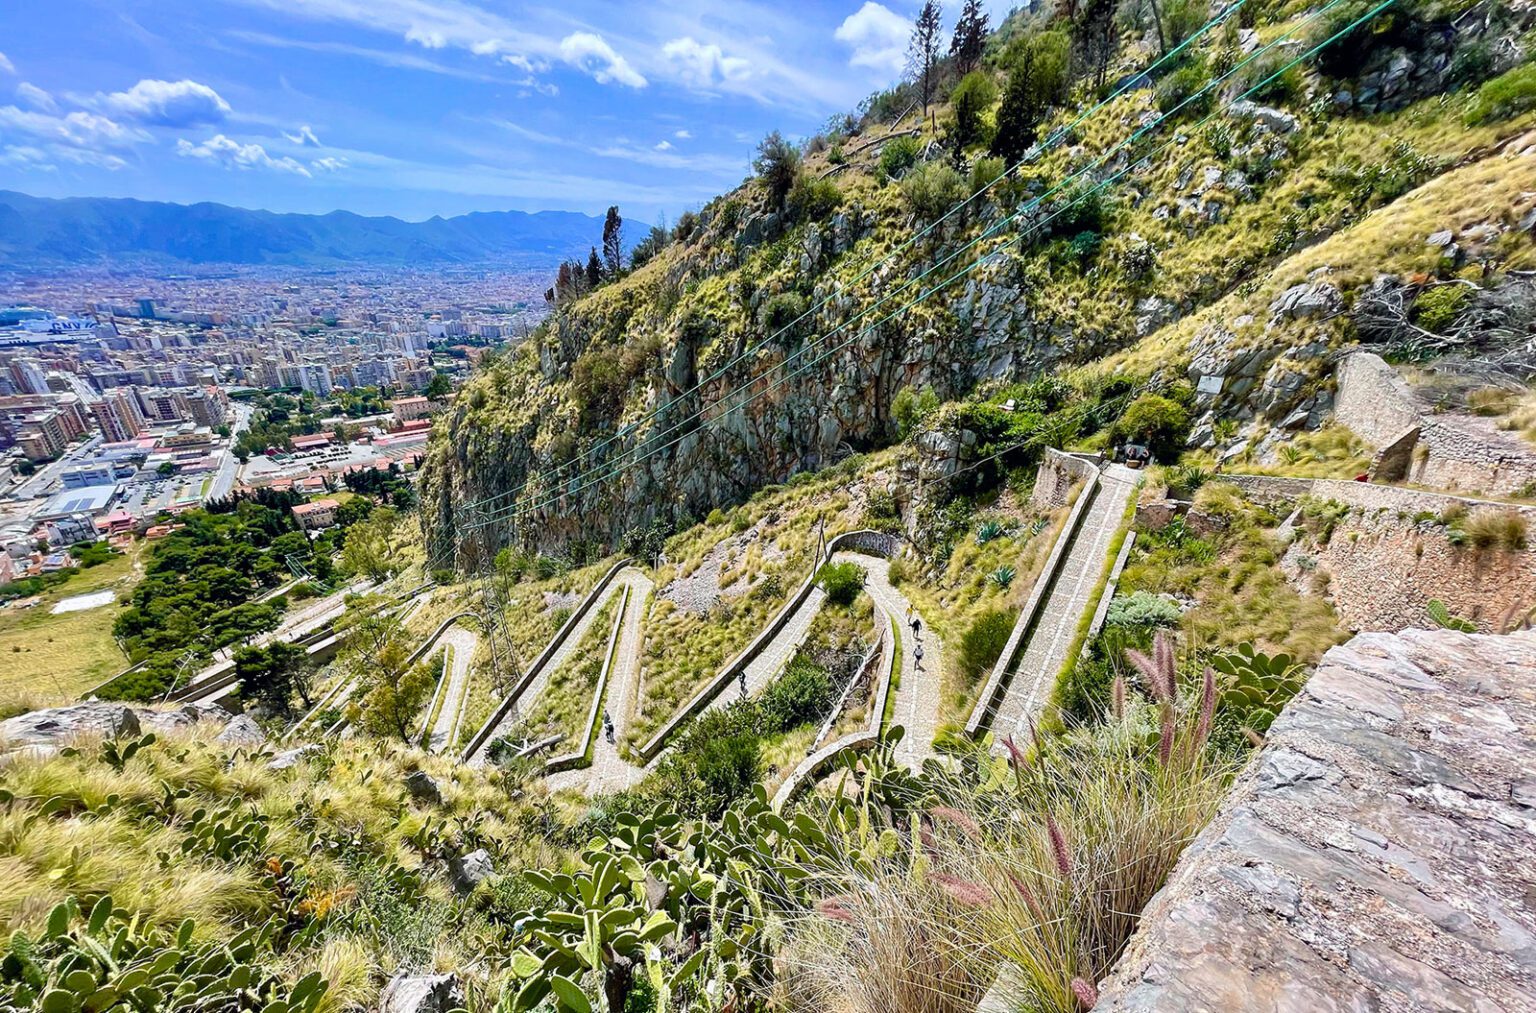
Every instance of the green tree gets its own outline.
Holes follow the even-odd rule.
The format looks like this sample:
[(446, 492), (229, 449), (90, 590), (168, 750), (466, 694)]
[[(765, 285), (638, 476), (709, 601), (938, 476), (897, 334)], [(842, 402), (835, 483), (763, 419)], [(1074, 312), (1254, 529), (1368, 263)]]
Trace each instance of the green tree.
[(591, 247), (585, 270), (586, 281), (590, 288), (595, 289), (600, 285), (602, 278), (602, 267), (596, 247)]
[(425, 396), (435, 400), (444, 398), (451, 392), (452, 388), (451, 382), (446, 375), (436, 371), (424, 391)]
[(364, 729), (379, 735), (398, 735), (405, 741), (411, 737), (415, 717), (434, 687), (434, 675), (430, 667), (421, 663), (409, 664), (411, 649), (399, 617), (384, 611), (385, 599), (372, 596), (351, 601), (346, 613), (336, 626), (344, 641), (337, 661), (348, 677), (356, 681), (361, 690), (349, 716)]
[(753, 168), (766, 187), (770, 207), (776, 210), (783, 210), (801, 165), (799, 150), (776, 130), (767, 135), (759, 144), (757, 154), (753, 162)]
[(603, 253), (607, 275), (611, 278), (616, 278), (623, 269), (623, 221), (617, 206), (610, 206), (606, 213), (602, 235)]
[(276, 641), (265, 647), (247, 647), (237, 650), (234, 657), (236, 673), (240, 681), (242, 697), (261, 701), (271, 708), (285, 715), (291, 713), (292, 696), (297, 693), (306, 709), (312, 706), (311, 685), (313, 668), (303, 646)]
[(377, 580), (385, 579), (400, 569), (400, 561), (396, 556), (393, 546), (393, 536), (398, 518), (398, 512), (392, 507), (378, 507), (370, 512), (367, 517), (348, 528), (342, 553), (342, 563), (349, 572)]
[(979, 0), (964, 0), (961, 12), (956, 24), (950, 47), (950, 56), (961, 73), (969, 73), (979, 65), (984, 51), (989, 27), (989, 20)]
[(1063, 32), (1051, 31), (1025, 36), (1011, 45), (1004, 59), (1008, 74), (1001, 104), (998, 110), (992, 150), (1011, 164), (1020, 160), (1037, 138), (1039, 125), (1051, 107), (1065, 100), (1069, 76), (1070, 44)]
[(1159, 395), (1143, 394), (1130, 404), (1113, 426), (1112, 435), (1118, 441), (1145, 444), (1160, 463), (1171, 463), (1176, 461), (1187, 440), (1191, 425), (1188, 410), (1177, 402)]
[(951, 95), (951, 120), (949, 135), (958, 159), (970, 147), (988, 142), (985, 115), (996, 100), (997, 90), (990, 74), (983, 71), (972, 71), (963, 78)]

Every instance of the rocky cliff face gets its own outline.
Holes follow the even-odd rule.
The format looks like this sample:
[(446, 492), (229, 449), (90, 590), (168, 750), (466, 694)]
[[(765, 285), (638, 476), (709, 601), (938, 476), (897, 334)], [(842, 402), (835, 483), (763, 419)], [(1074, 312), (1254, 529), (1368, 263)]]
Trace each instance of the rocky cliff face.
[[(1333, 408), (1328, 376), (1338, 351), (1355, 337), (1349, 310), (1354, 291), (1379, 274), (1461, 269), (1424, 244), (1424, 224), (1473, 222), (1480, 206), (1507, 251), (1529, 247), (1515, 165), (1488, 165), (1508, 153), (1491, 146), (1508, 128), (1466, 129), (1456, 107), (1360, 121), (1347, 108), (1394, 103), (1445, 86), (1446, 60), (1470, 45), (1491, 45), (1488, 29), (1469, 23), (1402, 50), (1418, 71), (1383, 70), (1395, 83), (1337, 98), (1350, 82), (1312, 78), (1287, 110), (1243, 100), (1198, 133), (1177, 122), (1158, 127), (1171, 142), (1136, 162), (1112, 145), (1162, 117), (1152, 90), (1133, 91), (1104, 109), (1015, 179), (931, 229), (918, 201), (871, 170), (885, 142), (871, 136), (859, 161), (838, 167), (810, 158), (810, 175), (827, 175), (839, 189), (833, 210), (796, 214), (772, 210), (756, 181), (706, 206), (694, 233), (624, 279), (558, 305), (546, 327), (470, 385), (435, 431), (422, 481), (424, 522), (435, 565), (470, 565), (511, 541), (548, 551), (614, 546), (653, 526), (670, 527), (739, 501), (756, 489), (894, 439), (892, 403), (902, 389), (931, 387), (941, 400), (1118, 352), (1102, 369), (1197, 384), (1203, 409), (1197, 444), (1225, 417), (1272, 427), (1317, 427)], [(1052, 188), (1078, 171), (1117, 182), (1101, 215), (1053, 236), (1049, 223), (1082, 214), (1078, 198)], [(1363, 215), (1384, 204), (1388, 217)]]

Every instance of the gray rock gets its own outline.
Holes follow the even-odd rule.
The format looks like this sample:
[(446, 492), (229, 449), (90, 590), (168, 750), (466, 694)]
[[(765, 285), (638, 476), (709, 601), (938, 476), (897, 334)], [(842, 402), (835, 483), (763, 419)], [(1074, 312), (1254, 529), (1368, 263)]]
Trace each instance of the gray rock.
[(1293, 133), (1298, 125), (1296, 118), (1290, 114), (1274, 108), (1263, 106), (1248, 100), (1240, 100), (1227, 105), (1227, 115), (1237, 118), (1252, 119), (1274, 133), (1285, 134)]
[(1426, 245), (1435, 248), (1443, 248), (1451, 244), (1454, 238), (1454, 234), (1452, 230), (1442, 230), (1430, 234), (1426, 239)]
[(1294, 286), (1283, 293), (1270, 304), (1270, 314), (1272, 318), (1307, 319), (1327, 320), (1341, 313), (1344, 307), (1342, 295), (1334, 285), (1321, 282), (1309, 282)]
[(462, 856), (451, 857), (448, 861), (449, 878), (454, 890), (464, 896), (470, 893), (481, 883), (496, 873), (489, 854), (483, 847)]
[(233, 718), (215, 738), (218, 743), (238, 748), (258, 748), (266, 742), (266, 735), (256, 721), (247, 715), (240, 715)]
[(140, 735), (141, 723), (135, 709), (118, 703), (88, 702), (64, 707), (33, 711), (0, 722), (0, 741), (12, 747), (25, 746), (57, 747), (80, 735), (97, 735), (111, 738)]
[(316, 743), (309, 743), (285, 751), (274, 756), (267, 765), (267, 769), (277, 771), (287, 770), (324, 751), (323, 745)]
[(404, 786), (411, 797), (434, 806), (441, 806), (443, 801), (440, 789), (436, 781), (424, 771), (416, 770), (407, 775), (404, 780)]
[(456, 974), (424, 975), (399, 974), (386, 985), (380, 999), (380, 1013), (444, 1013), (465, 1007), (465, 998)]

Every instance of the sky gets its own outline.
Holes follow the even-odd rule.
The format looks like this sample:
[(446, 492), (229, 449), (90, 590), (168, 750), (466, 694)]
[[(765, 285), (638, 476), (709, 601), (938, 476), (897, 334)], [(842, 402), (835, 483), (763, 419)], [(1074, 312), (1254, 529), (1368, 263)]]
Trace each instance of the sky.
[[(0, 5), (0, 187), (42, 196), (109, 196), (307, 212), (346, 210), (418, 220), (479, 210), (574, 210), (596, 214), (615, 202), (631, 221), (671, 220), (744, 179), (757, 141), (772, 128), (801, 138), (900, 77), (916, 0), (830, 2), (694, 0), (528, 4), (480, 0), (8, 0)], [(995, 25), (1011, 4), (987, 4)], [(951, 26), (960, 4), (951, 0), (944, 17)]]

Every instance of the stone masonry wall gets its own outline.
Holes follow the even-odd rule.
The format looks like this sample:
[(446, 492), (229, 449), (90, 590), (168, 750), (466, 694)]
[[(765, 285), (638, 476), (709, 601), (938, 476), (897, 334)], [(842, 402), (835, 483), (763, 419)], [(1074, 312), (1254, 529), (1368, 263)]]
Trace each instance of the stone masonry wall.
[(1473, 497), (1339, 479), (1313, 479), (1241, 475), (1221, 475), (1218, 480), (1234, 484), (1253, 500), (1268, 503), (1294, 503), (1306, 495), (1334, 500), (1362, 510), (1399, 512), (1409, 515), (1421, 512), (1440, 513), (1457, 503), (1469, 510), (1484, 507), (1503, 509), (1524, 515), (1536, 536), (1536, 506), (1487, 501)]
[(1089, 458), (1064, 452), (1048, 447), (1038, 469), (1036, 480), (1030, 499), (1031, 505), (1042, 510), (1052, 510), (1066, 505), (1071, 501), (1073, 488), (1097, 473), (1097, 465)]
[(1212, 822), (1187, 849), (1166, 886), (1145, 910), (1141, 926), (1101, 989), (1094, 1013), (1424, 1011), (1536, 1010), (1536, 866), (1531, 860), (1536, 807), (1536, 632), (1504, 637), (1410, 630), (1400, 634), (1363, 634), (1329, 651), (1305, 688), (1272, 726), (1269, 738)]
[[(1372, 474), (1460, 492), (1505, 496), (1530, 493), (1536, 489), (1536, 449), (1513, 435), (1497, 430), (1489, 420), (1461, 413), (1433, 413), (1389, 364), (1373, 353), (1358, 352), (1345, 358), (1338, 366), (1334, 418), (1373, 446), (1393, 450), (1391, 462), (1378, 457)], [(1401, 467), (1404, 456), (1408, 458), (1407, 468)]]
[(1394, 513), (1352, 514), (1337, 525), (1326, 545), (1301, 532), (1282, 558), (1282, 570), (1304, 591), (1316, 591), (1327, 577), (1325, 593), (1346, 625), (1353, 630), (1394, 631), (1429, 625), (1426, 608), (1430, 599), (1442, 601), (1452, 614), (1474, 620), (1483, 631), (1494, 631), (1505, 614), (1536, 608), (1536, 551), (1452, 545), (1443, 525), (1432, 521), (1404, 522)]

